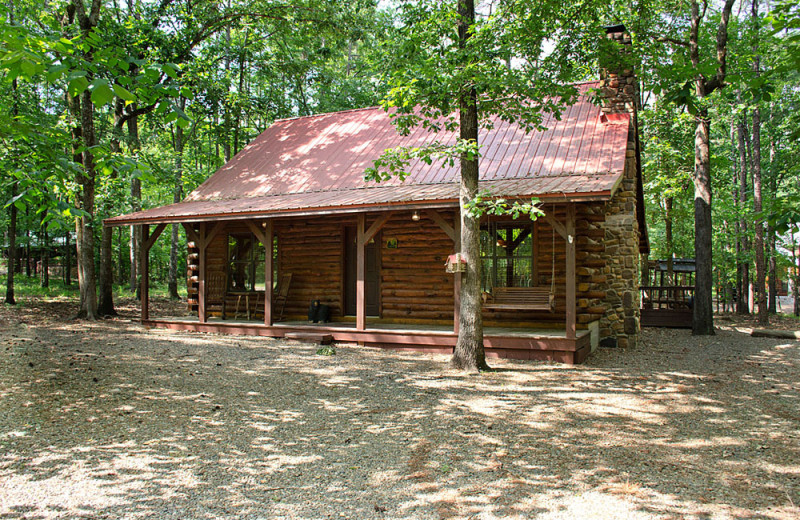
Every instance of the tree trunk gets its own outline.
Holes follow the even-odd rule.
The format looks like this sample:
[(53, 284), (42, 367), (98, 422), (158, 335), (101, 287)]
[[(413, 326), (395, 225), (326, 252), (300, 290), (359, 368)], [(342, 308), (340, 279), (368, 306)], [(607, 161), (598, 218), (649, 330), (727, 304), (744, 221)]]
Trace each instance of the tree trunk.
[[(17, 254), (16, 238), (17, 230), (17, 208), (15, 204), (10, 204), (9, 209), (7, 268), (7, 279), (5, 300), (5, 304), (16, 305), (15, 296), (14, 277), (15, 273)], [(17, 94), (17, 79), (12, 79), (12, 91), (14, 95), (14, 103), (12, 107), (12, 116), (16, 117), (18, 115)], [(18, 193), (18, 185), (16, 179), (11, 185), (11, 199), (14, 199)], [(13, 25), (13, 11), (9, 8), (9, 20)]]
[(70, 232), (68, 229), (65, 234), (65, 247), (64, 270), (64, 283), (67, 287), (71, 285), (71, 260), (72, 254), (70, 240)]
[(665, 223), (665, 235), (667, 259), (667, 281), (668, 285), (674, 285), (674, 268), (673, 255), (674, 251), (673, 236), (673, 218), (672, 214), (673, 204), (673, 198), (668, 196), (665, 200), (665, 215), (664, 219)]
[(126, 278), (126, 276), (124, 265), (125, 263), (126, 253), (124, 250), (125, 239), (123, 237), (123, 226), (118, 227), (117, 236), (118, 247), (117, 252), (117, 279), (121, 285)]
[[(168, 280), (168, 287), (169, 297), (176, 300), (181, 298), (178, 292), (178, 282), (177, 278), (178, 268), (179, 225), (173, 223), (170, 250)], [(173, 202), (176, 203), (180, 202), (182, 198), (182, 173), (183, 165), (184, 135), (183, 128), (176, 124), (174, 141), (175, 157), (175, 172)], [(179, 101), (182, 110), (185, 108), (185, 100), (182, 96)]]
[(80, 306), (78, 317), (93, 320), (97, 318), (97, 292), (95, 270), (94, 233), (95, 172), (93, 154), (91, 150), (96, 144), (94, 129), (93, 112), (93, 104), (91, 100), (91, 94), (88, 90), (81, 93), (80, 114), (81, 129), (84, 148), (83, 153), (83, 169), (78, 175), (78, 184), (80, 188), (80, 207), (86, 214), (78, 219), (77, 225), (78, 265), (79, 290), (80, 294)]
[[(464, 153), (460, 159), (461, 176), (460, 197), (461, 239), (462, 252), (467, 259), (466, 272), (462, 273), (459, 333), (451, 362), (454, 368), (471, 371), (488, 370), (483, 343), (483, 330), (480, 291), (480, 227), (479, 220), (470, 216), (466, 211), (466, 205), (477, 196), (479, 175), (477, 156), (469, 161)], [(478, 133), (477, 92), (474, 86), (466, 86), (459, 98), (460, 138), (477, 143)], [(458, 0), (458, 31), (460, 48), (464, 49), (470, 35), (469, 31), (475, 20), (474, 0)]]
[[(769, 279), (768, 310), (770, 314), (777, 314), (778, 281), (777, 266), (777, 239), (776, 232), (773, 226), (768, 225), (767, 229), (769, 248), (769, 258), (768, 277)], [(769, 160), (770, 166), (769, 170), (770, 174), (769, 181), (769, 197), (777, 197), (778, 174), (775, 170), (776, 148), (774, 130), (770, 140), (770, 155)], [(770, 117), (774, 124), (774, 110)]]
[(40, 248), (41, 246), (40, 257), (41, 268), (40, 277), (40, 284), (42, 288), (49, 288), (49, 259), (50, 255), (49, 240), (46, 223), (44, 222), (44, 218), (42, 218), (42, 223), (41, 227), (42, 231)]
[[(26, 229), (25, 233), (26, 237), (25, 254), (25, 274), (28, 279), (32, 276), (31, 249), (31, 238), (30, 229)], [(28, 222), (30, 222), (30, 209), (27, 205), (25, 212)]]
[(796, 231), (792, 229), (792, 250), (794, 274), (793, 286), (794, 316), (800, 316), (800, 255), (798, 255), (798, 244), (795, 238)]
[[(696, 113), (694, 182), (695, 190), (695, 255), (696, 263), (695, 296), (693, 304), (693, 335), (713, 335), (712, 249), (712, 215), (711, 211), (712, 197), (710, 151), (710, 120), (707, 107), (701, 106)], [(705, 5), (702, 11), (697, 1), (691, 0), (691, 21), (689, 43), (689, 50), (691, 62), (696, 71), (695, 82), (695, 95), (701, 102), (715, 90), (723, 87), (726, 75), (727, 59), (727, 29), (734, 0), (726, 0), (722, 10), (716, 38), (716, 57), (718, 66), (714, 76), (709, 79), (701, 73), (700, 40), (699, 28), (706, 12)]]
[[(741, 118), (737, 118), (737, 140), (739, 152), (739, 198), (738, 202), (740, 219), (739, 224), (741, 233), (739, 240), (743, 258), (740, 259), (741, 281), (737, 297), (737, 313), (742, 314), (750, 314), (749, 297), (750, 275), (748, 254), (750, 249), (749, 244), (746, 212), (748, 187), (747, 164), (747, 150), (745, 142), (745, 123)], [(737, 100), (742, 97), (737, 91)], [(747, 118), (746, 113), (742, 116)]]
[(777, 273), (777, 265), (776, 260), (777, 252), (776, 248), (777, 242), (775, 231), (770, 225), (767, 229), (768, 237), (768, 249), (769, 253), (768, 258), (768, 312), (773, 315), (777, 313), (778, 278)]
[[(17, 207), (12, 203), (9, 208), (8, 241), (7, 281), (6, 288), (5, 303), (11, 305), (16, 305), (15, 294), (14, 279), (17, 257), (17, 247), (16, 243), (17, 225)], [(17, 196), (17, 181), (11, 184), (11, 195), (12, 199)], [(13, 80), (15, 84), (17, 80)]]
[(101, 316), (116, 316), (117, 314), (114, 306), (113, 297), (113, 262), (112, 258), (113, 242), (113, 229), (109, 227), (104, 226), (101, 233), (100, 266), (99, 280), (100, 290), (98, 308), (98, 314)]
[[(140, 285), (138, 281), (139, 255), (141, 243), (141, 226), (130, 226), (130, 257), (131, 265), (130, 269), (129, 290), (135, 293), (138, 300), (140, 289)], [(129, 118), (127, 122), (131, 155), (135, 155), (138, 151), (139, 147), (138, 116)], [(132, 210), (135, 212), (142, 210), (141, 201), (141, 182), (139, 178), (132, 178), (131, 185)]]
[[(766, 296), (766, 265), (764, 255), (765, 248), (764, 239), (764, 225), (760, 215), (763, 206), (762, 199), (761, 138), (761, 126), (760, 107), (757, 103), (753, 110), (752, 125), (752, 162), (754, 193), (756, 274), (757, 284), (756, 293), (758, 304), (758, 323), (763, 326), (768, 324), (769, 320)], [(756, 77), (760, 76), (760, 58), (758, 54), (758, 33), (759, 29), (758, 0), (753, 0), (751, 13), (755, 26), (756, 37), (753, 47), (754, 52), (753, 67)]]
[(695, 197), (694, 211), (695, 223), (695, 257), (696, 263), (695, 296), (693, 306), (693, 335), (714, 335), (712, 300), (713, 296), (712, 287), (713, 283), (712, 270), (712, 221), (711, 210), (712, 196), (709, 134), (710, 130), (710, 122), (707, 109), (701, 109), (696, 117), (695, 148), (695, 164), (694, 175)]
[[(99, 283), (100, 287), (99, 296), (98, 312), (100, 316), (118, 316), (114, 306), (113, 295), (113, 228), (103, 226), (101, 233), (100, 264)], [(119, 154), (121, 150), (120, 141), (121, 120), (124, 114), (124, 102), (117, 97), (114, 108), (114, 130), (110, 142), (112, 152)], [(108, 215), (112, 210), (110, 197), (106, 197), (103, 206), (103, 214)], [(109, 182), (114, 183), (117, 177), (116, 169), (109, 175)]]

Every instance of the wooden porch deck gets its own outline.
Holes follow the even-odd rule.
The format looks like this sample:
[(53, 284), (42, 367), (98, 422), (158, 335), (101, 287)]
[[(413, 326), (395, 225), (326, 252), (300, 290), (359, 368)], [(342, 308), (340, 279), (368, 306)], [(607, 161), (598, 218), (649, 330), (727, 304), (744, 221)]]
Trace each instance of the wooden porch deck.
[[(451, 354), (457, 338), (451, 326), (420, 324), (411, 325), (368, 321), (364, 330), (357, 330), (356, 322), (333, 322), (325, 324), (311, 324), (300, 321), (281, 322), (268, 326), (256, 321), (210, 319), (202, 324), (197, 317), (185, 316), (142, 320), (142, 324), (147, 327), (231, 334), (253, 335), (280, 338), (289, 333), (330, 334), (335, 342), (346, 342), (375, 347), (431, 353)], [(495, 357), (530, 360), (549, 360), (572, 364), (582, 363), (591, 352), (591, 340), (589, 331), (577, 331), (576, 339), (567, 339), (565, 329), (544, 329), (501, 327), (485, 327), (484, 332), (484, 345), (487, 357)]]

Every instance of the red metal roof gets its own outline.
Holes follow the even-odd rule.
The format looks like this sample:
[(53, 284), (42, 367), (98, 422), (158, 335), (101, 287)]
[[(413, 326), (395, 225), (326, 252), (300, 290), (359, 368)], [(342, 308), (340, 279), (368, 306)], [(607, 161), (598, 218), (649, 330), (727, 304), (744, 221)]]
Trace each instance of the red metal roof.
[[(202, 220), (206, 217), (267, 215), (277, 213), (352, 209), (365, 206), (444, 202), (456, 202), (458, 193), (459, 168), (415, 161), (409, 167), (409, 175), (404, 182), (396, 178), (380, 184), (364, 181), (364, 172), (386, 148), (420, 146), (435, 139), (445, 144), (454, 143), (457, 134), (445, 131), (434, 133), (419, 128), (407, 136), (400, 136), (395, 130), (387, 113), (378, 107), (278, 120), (180, 203), (106, 220), (109, 225), (151, 222)], [(601, 117), (600, 108), (588, 100), (588, 90), (599, 86), (594, 82), (579, 85), (581, 94), (577, 102), (563, 111), (560, 121), (548, 115), (542, 123), (548, 130), (526, 134), (518, 125), (496, 119), (492, 130), (482, 129), (479, 136), (481, 156), (479, 169), (483, 186), (491, 184), (493, 193), (504, 196), (566, 196), (571, 199), (589, 196), (609, 197), (623, 174), (630, 116), (621, 114), (611, 118)]]

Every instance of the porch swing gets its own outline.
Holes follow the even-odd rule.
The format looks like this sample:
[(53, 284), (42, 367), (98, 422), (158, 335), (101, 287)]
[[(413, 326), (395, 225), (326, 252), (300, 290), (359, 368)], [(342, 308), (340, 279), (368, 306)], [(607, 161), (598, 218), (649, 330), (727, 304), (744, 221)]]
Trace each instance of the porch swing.
[(553, 242), (551, 250), (551, 284), (549, 288), (545, 286), (521, 287), (493, 287), (489, 296), (483, 304), (483, 308), (493, 310), (526, 310), (555, 312), (555, 231), (553, 231)]

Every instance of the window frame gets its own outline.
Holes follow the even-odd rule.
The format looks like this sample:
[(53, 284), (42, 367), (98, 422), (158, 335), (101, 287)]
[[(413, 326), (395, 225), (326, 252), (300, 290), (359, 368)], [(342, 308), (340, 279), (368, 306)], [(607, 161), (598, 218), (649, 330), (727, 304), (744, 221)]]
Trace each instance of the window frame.
[[(251, 232), (245, 231), (231, 232), (227, 234), (226, 252), (226, 290), (229, 292), (248, 292), (252, 293), (263, 292), (265, 288), (259, 288), (259, 284), (263, 285), (264, 281), (263, 277), (259, 279), (257, 276), (259, 269), (259, 265), (264, 266), (266, 257), (266, 249), (259, 239)], [(243, 238), (248, 237), (253, 245), (250, 249), (248, 260), (231, 260), (231, 237), (236, 237)], [(246, 270), (247, 275), (246, 279), (251, 281), (250, 286), (243, 289), (234, 288), (232, 285), (233, 278), (232, 267), (234, 263), (243, 264), (248, 264)], [(273, 285), (273, 290), (277, 287), (277, 283), (279, 278), (279, 245), (278, 235), (274, 233), (272, 247), (273, 263), (272, 261), (273, 273), (272, 277)]]
[[(481, 239), (480, 261), (481, 277), (481, 291), (490, 292), (495, 287), (534, 287), (539, 285), (537, 264), (538, 243), (537, 236), (538, 228), (535, 221), (505, 220), (501, 221), (491, 221), (482, 223), (480, 227)], [(497, 242), (509, 239), (509, 231), (512, 236), (515, 229), (528, 230), (529, 234), (517, 247), (526, 239), (530, 239), (530, 254), (517, 254), (515, 250), (511, 255), (507, 255), (507, 248)], [(520, 285), (513, 274), (515, 264), (521, 260), (528, 260), (530, 264), (530, 275), (527, 285)], [(508, 275), (502, 277), (498, 267), (502, 260), (507, 262), (511, 259), (512, 285), (508, 285)], [(488, 244), (492, 244), (488, 254), (484, 247), (484, 232), (489, 234)], [(487, 277), (484, 272), (487, 262), (491, 264), (491, 274)], [(505, 233), (505, 238), (498, 235), (501, 230)], [(501, 279), (503, 283), (498, 283)]]
[[(227, 234), (227, 257), (226, 261), (227, 279), (226, 287), (228, 292), (258, 292), (256, 276), (257, 268), (256, 264), (259, 262), (260, 250), (264, 249), (262, 245), (252, 232), (233, 232)], [(247, 258), (237, 258), (235, 261), (232, 257), (232, 240), (243, 240), (248, 239), (252, 245), (247, 253)], [(244, 266), (245, 280), (243, 288), (238, 288), (233, 286), (234, 278), (234, 265), (240, 265)]]

